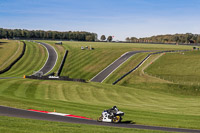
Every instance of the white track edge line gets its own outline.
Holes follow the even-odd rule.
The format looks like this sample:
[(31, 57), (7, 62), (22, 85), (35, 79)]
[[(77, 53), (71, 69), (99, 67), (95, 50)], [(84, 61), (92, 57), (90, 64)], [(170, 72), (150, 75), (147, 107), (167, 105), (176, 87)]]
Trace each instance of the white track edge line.
[[(118, 60), (127, 53), (130, 53), (128, 52), (127, 52), (123, 54), (113, 62), (101, 71), (91, 79), (90, 80), (90, 81), (94, 79), (95, 78), (106, 69), (116, 62)], [(131, 51), (130, 50), (130, 52), (131, 52)]]
[(141, 64), (133, 71), (132, 72), (136, 71), (136, 70), (144, 64), (152, 55), (151, 55), (146, 59), (144, 60), (142, 64)]
[(42, 46), (46, 49), (48, 56), (48, 58), (47, 58), (45, 63), (41, 69), (32, 74), (33, 75), (37, 73), (41, 70), (43, 69), (47, 62), (49, 58), (49, 52), (47, 48), (43, 45), (39, 43), (35, 42), (32, 43), (35, 43), (40, 44)]
[(57, 56), (56, 60), (53, 67), (51, 67), (53, 68), (44, 74), (46, 74), (50, 72), (55, 66), (57, 62), (58, 58), (58, 54), (54, 47), (49, 44), (45, 43), (46, 44), (52, 47), (54, 50)]
[(117, 67), (108, 75), (100, 82), (103, 83), (104, 81), (105, 80), (117, 69), (129, 59), (135, 55), (137, 54), (138, 53), (134, 54), (128, 58)]
[(46, 113), (49, 114), (53, 115), (66, 116), (71, 114), (66, 114), (54, 112), (48, 112), (50, 113)]
[[(34, 75), (35, 74), (44, 68), (49, 58), (49, 53), (48, 49), (43, 45), (39, 43), (41, 42), (36, 42), (46, 48), (48, 55), (48, 57), (45, 63), (41, 69), (33, 74)], [(57, 56), (56, 61), (53, 67), (52, 68), (52, 69), (45, 73), (46, 74), (52, 70), (55, 66), (57, 62), (58, 58), (58, 56), (57, 52), (54, 47), (46, 43), (44, 43), (52, 47), (56, 53)], [(42, 74), (44, 75), (44, 73)]]

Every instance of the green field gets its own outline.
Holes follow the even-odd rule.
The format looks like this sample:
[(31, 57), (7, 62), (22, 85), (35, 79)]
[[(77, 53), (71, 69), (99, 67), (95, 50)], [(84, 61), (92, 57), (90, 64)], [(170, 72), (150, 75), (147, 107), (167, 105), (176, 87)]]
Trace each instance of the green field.
[(0, 77), (23, 77), (23, 75), (29, 75), (33, 74), (34, 71), (36, 71), (40, 70), (45, 63), (47, 58), (47, 54), (46, 50), (43, 46), (36, 43), (26, 41), (26, 50), (24, 55), (9, 71), (0, 75)]
[(65, 132), (76, 133), (84, 132), (85, 133), (114, 133), (118, 132), (129, 133), (135, 132), (133, 133), (166, 133), (168, 132), (157, 131), (145, 130), (133, 129), (119, 128), (109, 127), (99, 126), (95, 126), (83, 124), (76, 124), (57, 122), (42, 121), (36, 120), (26, 119), (18, 118), (4, 117), (0, 116), (0, 121), (1, 125), (0, 128), (0, 132), (13, 133), (13, 132), (18, 133), (28, 133), (32, 132), (37, 133), (61, 133)]
[[(199, 92), (197, 96), (196, 93), (191, 91), (192, 95), (171, 93), (157, 90), (146, 89), (120, 86), (115, 86), (107, 84), (91, 83), (81, 83), (61, 81), (42, 81), (38, 80), (18, 79), (11, 79), (7, 80), (0, 80), (1, 87), (0, 92), (0, 104), (2, 105), (26, 109), (34, 109), (50, 111), (56, 110), (57, 112), (73, 114), (87, 117), (95, 119), (101, 114), (102, 110), (109, 108), (114, 105), (117, 105), (120, 109), (126, 113), (124, 119), (125, 121), (130, 120), (138, 124), (153, 125), (166, 126), (173, 127), (196, 128), (200, 128), (200, 113), (199, 109), (200, 103)], [(165, 85), (161, 85), (156, 87), (162, 87), (162, 89), (169, 89), (170, 85)], [(171, 85), (175, 89), (179, 89), (177, 85)]]
[[(130, 70), (140, 62), (148, 53), (143, 53), (137, 54), (130, 58), (127, 62), (122, 65), (102, 83), (85, 83), (62, 81), (52, 81), (21, 79), (0, 79), (0, 105), (26, 109), (34, 109), (50, 111), (56, 110), (56, 112), (73, 114), (87, 117), (95, 119), (100, 115), (103, 110), (111, 107), (117, 105), (125, 114), (123, 121), (131, 121), (137, 124), (185, 128), (200, 129), (200, 86), (198, 86), (199, 66), (198, 57), (199, 52), (186, 52), (184, 53), (171, 53), (160, 56), (160, 54), (151, 56), (141, 67), (126, 77), (116, 85), (111, 85), (112, 82)], [(191, 46), (181, 46), (149, 44), (104, 43), (84, 42), (63, 42), (63, 46), (54, 45), (55, 41), (45, 41), (55, 47), (59, 55), (59, 61), (61, 61), (66, 48), (69, 52), (62, 74), (64, 76), (69, 76), (72, 78), (80, 78), (89, 80), (108, 65), (121, 56), (124, 52), (135, 50), (162, 50), (185, 49), (191, 49)], [(32, 71), (40, 68), (44, 63), (47, 56), (43, 46), (33, 43), (27, 42), (28, 49), (26, 55), (15, 65), (17, 66), (2, 76), (21, 76), (22, 72), (26, 74), (32, 74)], [(45, 131), (41, 129), (41, 124), (57, 129), (62, 132), (70, 128), (71, 132), (82, 132), (83, 125), (40, 121), (36, 120), (28, 120), (28, 127), (36, 126), (35, 132), (40, 132)], [(125, 132), (147, 132), (144, 130), (139, 130), (93, 126), (88, 125), (84, 131), (89, 132), (90, 127), (92, 132), (114, 132), (118, 130)], [(25, 119), (16, 118), (0, 117), (7, 122), (11, 120), (10, 126), (16, 123), (23, 124)], [(28, 128), (18, 127), (9, 128), (4, 125), (0, 129), (3, 131), (7, 130), (11, 132), (15, 130), (27, 132)], [(92, 50), (81, 50), (81, 46), (91, 46), (96, 49)], [(187, 75), (192, 75), (194, 80), (187, 80), (191, 77)], [(39, 62), (38, 64), (30, 63), (30, 61)], [(57, 71), (59, 62), (54, 70)], [(184, 78), (179, 78), (181, 73)], [(42, 61), (39, 55), (42, 53)], [(166, 75), (171, 76), (168, 80)], [(33, 52), (36, 48), (37, 52)], [(63, 128), (59, 128), (60, 124)], [(68, 126), (64, 128), (62, 125)], [(171, 68), (176, 68), (171, 71)]]
[(164, 56), (163, 56), (154, 63), (144, 71), (151, 75), (162, 78), (163, 79), (168, 80), (175, 83), (186, 84), (190, 85), (192, 84), (196, 85), (200, 85), (200, 68), (199, 70), (200, 62), (200, 57), (199, 59), (200, 52), (198, 51), (194, 51), (192, 52), (171, 53), (168, 53)]
[[(143, 50), (171, 50), (188, 49), (192, 49), (192, 47), (190, 46), (181, 46), (169, 45), (149, 44), (135, 44), (119, 43), (93, 42), (77, 42), (63, 41), (63, 47), (68, 50), (69, 50), (69, 53), (64, 66), (63, 70), (61, 74), (63, 76), (69, 76), (72, 78), (79, 78), (89, 80), (106, 67), (126, 52), (130, 51)], [(94, 48), (94, 50), (81, 50), (81, 46), (86, 46), (90, 47), (90, 46)], [(55, 41), (44, 41), (47, 43), (51, 44), (55, 46)]]
[(0, 40), (0, 70), (2, 70), (9, 66), (14, 60), (18, 58), (22, 51), (23, 47), (22, 43), (18, 41), (6, 40)]

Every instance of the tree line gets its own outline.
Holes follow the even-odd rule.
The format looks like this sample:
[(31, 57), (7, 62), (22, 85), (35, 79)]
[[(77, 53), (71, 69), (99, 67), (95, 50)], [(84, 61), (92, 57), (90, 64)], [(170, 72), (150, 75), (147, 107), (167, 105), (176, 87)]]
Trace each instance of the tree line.
[(170, 34), (164, 35), (160, 35), (149, 37), (141, 38), (131, 37), (127, 37), (126, 40), (127, 42), (142, 43), (166, 43), (187, 44), (196, 43), (200, 43), (200, 35), (198, 34), (187, 33), (185, 34), (176, 34), (172, 35)]
[(35, 30), (17, 29), (6, 29), (0, 28), (0, 38), (17, 39), (47, 39), (58, 40), (56, 39), (65, 40), (83, 41), (96, 41), (97, 39), (97, 35), (96, 33), (92, 33), (83, 31), (78, 31), (74, 32), (70, 31), (66, 32), (50, 31), (39, 30)]

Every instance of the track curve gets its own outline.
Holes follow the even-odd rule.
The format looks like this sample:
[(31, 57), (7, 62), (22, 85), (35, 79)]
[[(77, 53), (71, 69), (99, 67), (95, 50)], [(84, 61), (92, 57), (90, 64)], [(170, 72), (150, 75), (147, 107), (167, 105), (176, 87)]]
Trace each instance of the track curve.
[(44, 75), (51, 71), (54, 67), (55, 66), (57, 61), (58, 55), (56, 51), (51, 45), (41, 42), (35, 42), (41, 44), (42, 45), (47, 49), (48, 55), (48, 59), (46, 61), (45, 65), (37, 72), (35, 74), (42, 72), (43, 74)]
[(134, 55), (138, 53), (149, 52), (154, 52), (152, 51), (130, 51), (132, 52), (128, 52), (124, 54), (119, 58), (116, 60), (103, 70), (90, 80), (90, 81), (95, 82), (102, 82), (113, 72), (121, 65), (131, 57)]
[(98, 122), (95, 120), (82, 119), (69, 117), (63, 116), (53, 115), (37, 112), (36, 112), (25, 110), (13, 108), (10, 107), (0, 106), (0, 116), (4, 116), (17, 117), (33, 119), (43, 120), (52, 121), (63, 122), (70, 123), (87, 124), (92, 125), (109, 126), (115, 127), (132, 128), (140, 129), (155, 130), (165, 131), (174, 132), (181, 132), (196, 133), (200, 133), (200, 130), (187, 129), (177, 128), (160, 127), (156, 126), (150, 126), (131, 124), (127, 124), (123, 123), (119, 124), (107, 123)]

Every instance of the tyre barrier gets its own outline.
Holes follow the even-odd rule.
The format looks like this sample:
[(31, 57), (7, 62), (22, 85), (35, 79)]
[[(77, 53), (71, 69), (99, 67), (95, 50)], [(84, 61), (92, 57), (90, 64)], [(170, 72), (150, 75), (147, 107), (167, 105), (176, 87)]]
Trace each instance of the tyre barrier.
[(66, 50), (65, 54), (62, 61), (60, 66), (58, 70), (57, 76), (60, 76), (62, 70), (65, 62), (66, 60), (66, 58), (68, 54), (68, 50)]
[(57, 80), (72, 81), (79, 82), (88, 83), (83, 79), (74, 79), (70, 78), (67, 76), (44, 76), (40, 77), (32, 75), (30, 76), (25, 76), (23, 77), (31, 79), (46, 80)]
[(27, 43), (23, 42), (24, 46), (23, 44), (23, 48), (22, 52), (18, 58), (12, 62), (9, 66), (4, 69), (0, 71), (0, 74), (4, 73), (11, 69), (13, 65), (17, 63), (23, 56), (25, 52), (26, 48), (26, 44)]
[(127, 76), (141, 66), (151, 55), (163, 53), (172, 52), (181, 52), (192, 51), (190, 50), (171, 50), (167, 51), (162, 51), (148, 54), (138, 65), (128, 72), (122, 76), (114, 82), (111, 84), (114, 85), (116, 84), (125, 77)]

